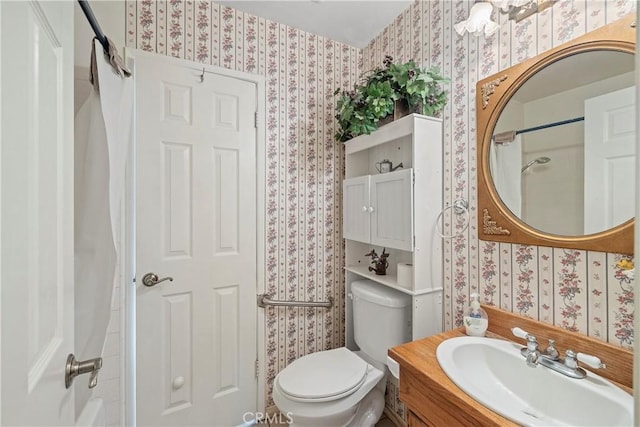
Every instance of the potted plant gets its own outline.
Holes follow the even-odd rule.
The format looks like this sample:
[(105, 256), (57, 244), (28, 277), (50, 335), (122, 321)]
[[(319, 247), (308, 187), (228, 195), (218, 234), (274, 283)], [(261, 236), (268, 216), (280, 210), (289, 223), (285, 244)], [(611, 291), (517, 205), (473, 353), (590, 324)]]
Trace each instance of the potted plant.
[(378, 67), (365, 74), (351, 91), (336, 90), (335, 94), (339, 96), (336, 108), (336, 116), (339, 128), (335, 136), (338, 141), (343, 142), (362, 134), (369, 134), (378, 128), (382, 120), (388, 117), (393, 117), (394, 111), (403, 110), (405, 114), (416, 112), (426, 115), (434, 116), (440, 113), (446, 104), (447, 96), (441, 85), (450, 81), (441, 75), (439, 69), (435, 67), (424, 69), (411, 60), (403, 64), (394, 64), (390, 56), (386, 56), (383, 62), (383, 67)]

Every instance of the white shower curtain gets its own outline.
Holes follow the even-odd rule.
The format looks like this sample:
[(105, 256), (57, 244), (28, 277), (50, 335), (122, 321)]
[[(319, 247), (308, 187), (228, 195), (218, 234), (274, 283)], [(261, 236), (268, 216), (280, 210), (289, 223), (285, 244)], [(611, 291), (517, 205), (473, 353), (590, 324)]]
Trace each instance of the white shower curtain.
[(119, 257), (116, 242), (120, 241), (117, 232), (120, 225), (120, 211), (124, 188), (126, 159), (132, 131), (133, 97), (133, 81), (114, 72), (98, 41), (94, 40), (100, 94), (94, 89), (75, 117), (75, 264), (76, 356), (80, 359), (99, 357), (102, 353), (110, 317), (116, 267)]
[(490, 146), (490, 165), (492, 178), (497, 191), (504, 204), (509, 208), (514, 215), (520, 217), (522, 208), (521, 174), (522, 152), (521, 135), (516, 135), (514, 141), (508, 144), (504, 143), (500, 144), (492, 143)]

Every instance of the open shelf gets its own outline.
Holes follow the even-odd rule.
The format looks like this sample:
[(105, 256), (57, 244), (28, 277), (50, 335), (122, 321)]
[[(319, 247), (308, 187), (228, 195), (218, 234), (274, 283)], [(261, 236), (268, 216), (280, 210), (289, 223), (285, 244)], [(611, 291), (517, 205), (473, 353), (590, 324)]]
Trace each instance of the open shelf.
[(442, 119), (416, 114), (411, 114), (383, 126), (372, 133), (368, 135), (360, 135), (350, 140), (345, 143), (346, 149), (344, 154), (352, 154), (375, 147), (375, 146), (389, 142), (413, 134), (415, 130), (415, 125), (416, 121), (429, 121), (438, 123), (440, 127), (442, 123)]
[(397, 276), (393, 274), (381, 275), (377, 275), (373, 272), (368, 271), (368, 266), (346, 266), (345, 270), (353, 273), (365, 278), (402, 292), (413, 296), (427, 294), (441, 290), (441, 288), (418, 290), (413, 290), (400, 286), (397, 282)]

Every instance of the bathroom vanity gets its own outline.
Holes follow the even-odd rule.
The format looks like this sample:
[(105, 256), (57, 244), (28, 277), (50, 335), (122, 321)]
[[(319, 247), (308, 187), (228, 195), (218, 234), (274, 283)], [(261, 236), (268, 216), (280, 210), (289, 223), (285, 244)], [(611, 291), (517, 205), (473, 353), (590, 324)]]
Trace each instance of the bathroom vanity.
[(468, 426), (472, 425), (493, 426), (517, 426), (504, 418), (483, 406), (460, 389), (451, 381), (440, 367), (436, 358), (436, 350), (439, 344), (447, 339), (465, 335), (463, 329), (456, 329), (397, 347), (393, 348), (389, 351), (390, 357), (399, 362), (401, 371), (400, 386), (400, 398), (407, 407), (407, 421), (409, 427), (428, 426)]
[[(513, 426), (517, 425), (484, 406), (455, 385), (441, 368), (435, 354), (439, 344), (448, 339), (465, 336), (464, 329), (459, 328), (389, 349), (389, 356), (400, 364), (400, 398), (407, 407), (408, 426), (467, 426), (472, 425), (491, 426)], [(606, 369), (597, 370), (597, 374), (613, 383), (628, 393), (632, 393), (632, 352), (594, 339), (492, 307), (483, 306), (489, 317), (488, 337), (505, 339), (524, 345), (524, 341), (513, 336), (509, 328), (518, 326), (541, 339), (554, 339), (557, 347), (561, 354), (568, 349), (596, 355), (607, 365)], [(546, 369), (541, 366), (535, 369)], [(522, 362), (524, 367), (525, 361), (523, 357)]]

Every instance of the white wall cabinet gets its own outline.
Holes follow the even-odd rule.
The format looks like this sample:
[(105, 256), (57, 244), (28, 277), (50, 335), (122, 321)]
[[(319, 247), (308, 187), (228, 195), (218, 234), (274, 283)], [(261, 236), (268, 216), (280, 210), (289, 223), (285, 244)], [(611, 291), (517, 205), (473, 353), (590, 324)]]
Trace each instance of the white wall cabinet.
[(383, 174), (361, 176), (343, 180), (343, 237), (347, 239), (384, 247), (409, 251), (413, 250), (413, 193), (412, 188), (413, 170), (409, 168)]
[(370, 242), (370, 226), (371, 212), (373, 208), (370, 203), (370, 176), (366, 175), (343, 180), (343, 237), (350, 240), (362, 242)]
[[(343, 235), (345, 239), (345, 269), (346, 291), (350, 295), (352, 282), (365, 278), (412, 296), (412, 314), (411, 318), (412, 340), (442, 332), (442, 240), (436, 232), (435, 222), (442, 209), (443, 182), (442, 145), (442, 119), (413, 114), (386, 125), (370, 135), (362, 135), (345, 143), (345, 179), (343, 183)], [(386, 275), (379, 276), (369, 270), (371, 259), (365, 256), (372, 248), (380, 255), (384, 247), (388, 250), (390, 265)], [(346, 298), (346, 339), (348, 348), (357, 349), (353, 336), (351, 301)], [(409, 283), (398, 282), (396, 266), (400, 263), (413, 265), (413, 277)], [(395, 167), (402, 162), (403, 167), (393, 172), (379, 174), (375, 163), (389, 159)]]

